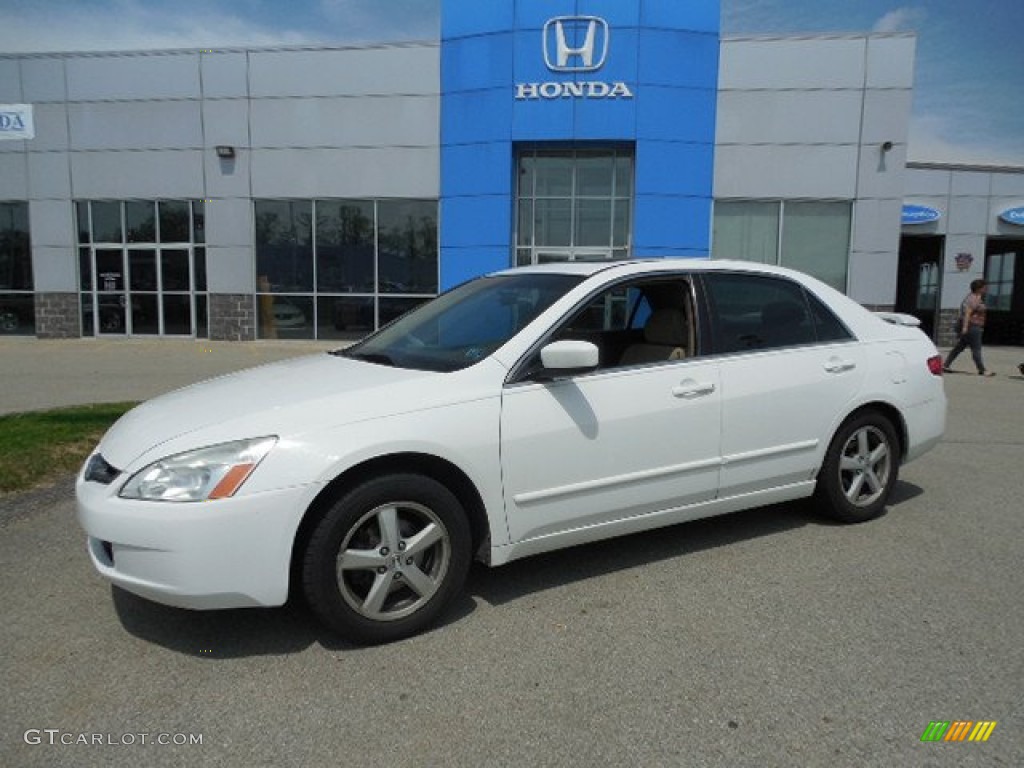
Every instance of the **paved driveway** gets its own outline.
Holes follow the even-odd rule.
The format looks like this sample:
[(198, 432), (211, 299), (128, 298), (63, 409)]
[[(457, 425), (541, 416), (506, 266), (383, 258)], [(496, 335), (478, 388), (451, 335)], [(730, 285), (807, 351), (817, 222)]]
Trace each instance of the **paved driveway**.
[[(107, 586), (91, 571), (73, 514), (71, 482), (0, 500), (0, 692), (0, 766), (66, 765), (595, 766), (1019, 766), (1024, 764), (1024, 513), (1024, 377), (952, 375), (946, 379), (952, 405), (948, 439), (928, 456), (906, 467), (890, 514), (869, 524), (847, 528), (819, 520), (805, 504), (782, 505), (542, 556), (492, 571), (476, 566), (466, 596), (442, 628), (388, 647), (359, 650), (325, 635), (301, 608), (195, 613), (153, 605)], [(988, 743), (920, 743), (930, 720), (997, 720)], [(1021, 350), (991, 350), (991, 367), (1006, 373)], [(155, 745), (198, 737), (203, 744)]]

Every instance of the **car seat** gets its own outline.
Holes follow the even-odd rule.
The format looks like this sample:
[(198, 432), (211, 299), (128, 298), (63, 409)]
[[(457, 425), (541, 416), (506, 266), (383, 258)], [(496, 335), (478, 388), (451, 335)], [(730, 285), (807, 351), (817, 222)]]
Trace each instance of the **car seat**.
[(686, 358), (686, 349), (688, 345), (688, 325), (685, 313), (679, 308), (661, 308), (653, 311), (643, 329), (644, 342), (631, 345), (624, 351), (619, 364), (624, 366)]

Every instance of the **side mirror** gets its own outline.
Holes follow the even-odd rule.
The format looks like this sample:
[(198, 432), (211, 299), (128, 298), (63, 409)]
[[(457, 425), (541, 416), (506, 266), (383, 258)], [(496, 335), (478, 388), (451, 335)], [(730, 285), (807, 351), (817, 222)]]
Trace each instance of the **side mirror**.
[(576, 340), (563, 340), (550, 343), (541, 349), (540, 356), (544, 372), (557, 375), (570, 375), (595, 370), (599, 364), (599, 348), (594, 344), (586, 341)]

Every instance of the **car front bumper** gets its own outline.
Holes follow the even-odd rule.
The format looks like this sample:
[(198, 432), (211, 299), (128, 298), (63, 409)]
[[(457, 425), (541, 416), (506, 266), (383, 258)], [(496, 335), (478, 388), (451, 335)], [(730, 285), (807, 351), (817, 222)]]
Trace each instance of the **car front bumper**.
[(108, 486), (78, 478), (76, 489), (78, 521), (88, 535), (87, 546), (93, 565), (102, 576), (125, 590), (162, 604), (193, 609), (214, 609), (282, 605), (288, 597), (290, 563), (296, 530), (317, 488), (305, 486), (208, 502), (184, 503), (152, 502), (118, 498), (119, 481)]

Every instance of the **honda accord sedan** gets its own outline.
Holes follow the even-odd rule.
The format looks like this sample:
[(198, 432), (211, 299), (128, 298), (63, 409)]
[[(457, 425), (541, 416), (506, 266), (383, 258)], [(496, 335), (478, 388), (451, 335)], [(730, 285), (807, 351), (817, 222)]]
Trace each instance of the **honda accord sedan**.
[(867, 521), (883, 513), (903, 463), (916, 459), (942, 439), (947, 405), (936, 348), (908, 316), (873, 314), (835, 290), (801, 273), (739, 262), (680, 260), (633, 261), (601, 264), (567, 263), (507, 270), (461, 284), (349, 348), (240, 372), (163, 395), (132, 410), (109, 430), (81, 471), (77, 484), (78, 514), (96, 570), (119, 587), (157, 602), (196, 610), (279, 605), (298, 594), (329, 628), (358, 643), (385, 642), (408, 636), (435, 622), (462, 589), (473, 558), (495, 567), (529, 555), (734, 511), (811, 497), (822, 512), (848, 524)]

